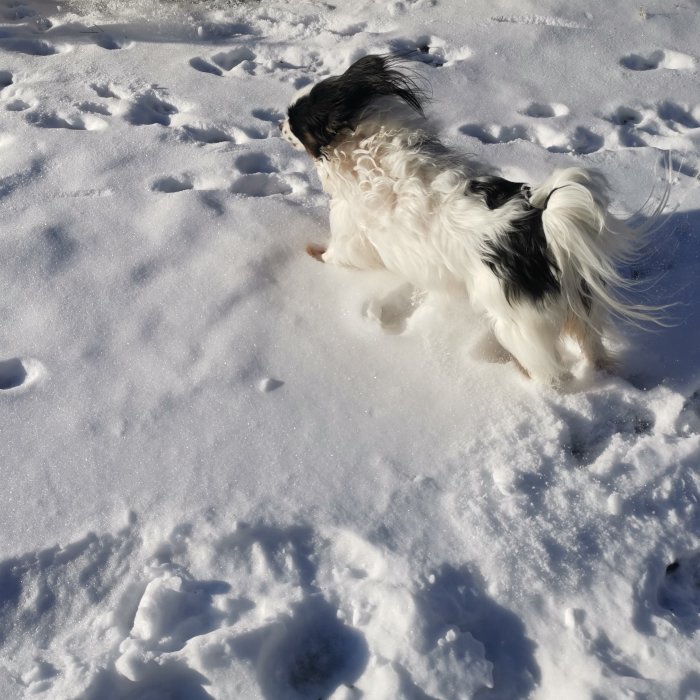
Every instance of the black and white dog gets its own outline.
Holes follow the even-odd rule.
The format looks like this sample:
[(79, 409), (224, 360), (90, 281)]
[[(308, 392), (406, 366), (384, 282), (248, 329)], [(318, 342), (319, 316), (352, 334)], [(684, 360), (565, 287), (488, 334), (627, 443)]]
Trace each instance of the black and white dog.
[(299, 92), (288, 109), (288, 117), (280, 125), (283, 137), (313, 158), (324, 189), (330, 196), (330, 241), (327, 247), (310, 246), (307, 251), (325, 262), (361, 268), (387, 268), (422, 290), (440, 290), (467, 296), (474, 307), (486, 315), (497, 338), (530, 377), (556, 386), (569, 376), (560, 350), (564, 335), (575, 338), (586, 358), (598, 368), (610, 368), (613, 362), (602, 341), (612, 313), (635, 320), (650, 320), (654, 310), (625, 303), (621, 295), (630, 285), (618, 272), (619, 264), (629, 260), (638, 241), (632, 228), (609, 215), (606, 181), (600, 174), (578, 168), (559, 170), (539, 186), (514, 183), (485, 172), (449, 151), (427, 128), (423, 114), (423, 93), (412, 79), (397, 68), (400, 59), (370, 54), (354, 63), (344, 74), (326, 79)]

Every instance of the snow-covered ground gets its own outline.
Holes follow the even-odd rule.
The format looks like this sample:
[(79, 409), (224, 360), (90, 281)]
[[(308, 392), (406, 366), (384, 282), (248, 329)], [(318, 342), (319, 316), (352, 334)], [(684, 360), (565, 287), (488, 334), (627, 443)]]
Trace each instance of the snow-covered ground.
[[(195, 4), (0, 1), (0, 698), (346, 700), (699, 698), (700, 682), (700, 189), (699, 1), (658, 2), (645, 8), (623, 0), (340, 1)], [(416, 296), (397, 279), (323, 266), (304, 254), (304, 244), (326, 239), (327, 203), (308, 159), (279, 140), (277, 124), (297, 87), (343, 70), (364, 53), (415, 50), (413, 68), (433, 86), (430, 114), (451, 146), (485, 160), (511, 179), (537, 181), (558, 165), (599, 167), (614, 186), (616, 210), (630, 214), (663, 192), (665, 151), (673, 164), (672, 204), (644, 262), (634, 269), (644, 300), (674, 305), (668, 329), (619, 329), (624, 360), (620, 376), (582, 374), (575, 391), (558, 393), (525, 380), (464, 304)]]

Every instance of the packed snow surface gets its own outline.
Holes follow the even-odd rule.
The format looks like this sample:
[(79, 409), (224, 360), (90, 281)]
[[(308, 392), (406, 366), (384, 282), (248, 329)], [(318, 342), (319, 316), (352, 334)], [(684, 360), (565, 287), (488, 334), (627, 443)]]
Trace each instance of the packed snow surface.
[[(105, 700), (242, 700), (677, 699), (700, 698), (700, 158), (700, 3), (696, 0), (639, 5), (621, 0), (477, 0), (284, 1), (193, 3), (0, 1), (0, 697)], [(576, 383), (564, 393), (525, 379), (464, 302), (426, 297), (392, 276), (323, 266), (304, 253), (304, 246), (327, 240), (327, 202), (308, 158), (279, 139), (278, 123), (296, 89), (340, 71), (367, 52), (411, 52), (407, 66), (432, 92), (428, 113), (449, 145), (517, 181), (537, 182), (558, 166), (598, 167), (612, 183), (615, 212), (629, 215), (657, 201), (670, 177), (671, 201), (639, 263), (628, 269), (645, 303), (670, 305), (656, 329), (619, 328), (620, 373), (610, 376), (578, 366)]]

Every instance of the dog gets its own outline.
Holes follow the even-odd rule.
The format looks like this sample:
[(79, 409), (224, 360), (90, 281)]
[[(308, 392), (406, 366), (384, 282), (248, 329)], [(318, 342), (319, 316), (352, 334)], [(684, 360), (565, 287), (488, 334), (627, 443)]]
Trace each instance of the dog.
[(642, 232), (608, 214), (608, 187), (601, 173), (579, 168), (561, 169), (537, 186), (509, 181), (446, 148), (427, 125), (424, 112), (425, 94), (395, 56), (368, 55), (354, 62), (342, 75), (330, 77), (300, 90), (289, 105), (286, 119), (279, 123), (283, 139), (312, 157), (324, 190), (330, 195), (330, 241), (326, 247), (311, 244), (306, 251), (323, 262), (362, 269), (387, 268), (419, 289), (467, 296), (473, 306), (486, 317), (496, 337), (528, 377), (556, 387), (572, 379), (561, 347), (565, 336), (574, 338), (588, 362), (600, 370), (613, 370), (616, 359), (603, 342), (614, 315), (640, 322), (654, 319), (654, 308), (628, 302), (631, 283), (619, 273), (620, 266), (634, 258)]

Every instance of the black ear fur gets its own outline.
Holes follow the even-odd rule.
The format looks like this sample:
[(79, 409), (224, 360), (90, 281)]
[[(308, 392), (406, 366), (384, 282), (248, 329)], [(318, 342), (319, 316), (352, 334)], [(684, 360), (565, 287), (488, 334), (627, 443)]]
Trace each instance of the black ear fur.
[(401, 60), (393, 56), (369, 55), (358, 60), (341, 75), (328, 78), (314, 86), (308, 94), (301, 98), (288, 109), (290, 129), (304, 145), (312, 156), (317, 158), (322, 156), (322, 149), (332, 143), (340, 132), (355, 129), (365, 109), (377, 98), (394, 96), (402, 100), (422, 116), (423, 93), (413, 80), (392, 67)]

